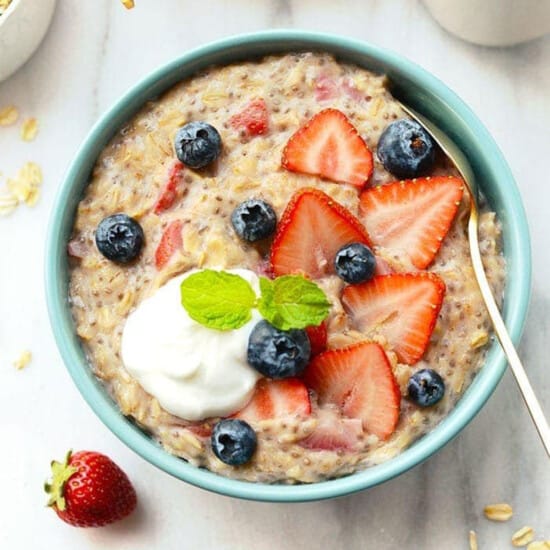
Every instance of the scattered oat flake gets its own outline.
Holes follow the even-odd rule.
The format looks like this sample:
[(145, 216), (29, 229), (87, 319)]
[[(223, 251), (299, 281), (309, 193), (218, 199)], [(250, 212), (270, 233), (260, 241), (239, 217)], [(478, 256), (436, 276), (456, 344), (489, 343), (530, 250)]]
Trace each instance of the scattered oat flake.
[(25, 202), (30, 194), (32, 189), (32, 185), (26, 180), (22, 180), (18, 178), (17, 180), (8, 179), (7, 183), (7, 187), (14, 197), (16, 197), (19, 202)]
[(470, 550), (478, 550), (477, 536), (475, 532), (476, 531), (471, 530), (469, 533), (469, 542)]
[(23, 369), (29, 364), (32, 359), (32, 354), (30, 351), (26, 350), (21, 353), (21, 354), (17, 360), (13, 363), (14, 367), (18, 370), (22, 370)]
[(130, 9), (134, 8), (135, 5), (134, 0), (121, 0), (123, 5), (128, 9)]
[(4, 216), (9, 214), (15, 210), (19, 202), (15, 196), (8, 192), (0, 192), (0, 216)]
[(534, 532), (531, 526), (525, 526), (514, 533), (511, 540), (513, 545), (516, 547), (522, 547), (528, 544), (533, 541), (534, 537)]
[(40, 189), (35, 187), (31, 191), (25, 200), (25, 203), (30, 207), (34, 207), (37, 203), (40, 197)]
[(23, 202), (32, 207), (37, 203), (40, 195), (40, 186), (42, 182), (42, 172), (40, 167), (34, 162), (27, 162), (22, 167), (14, 178), (9, 178), (7, 182), (7, 189), (4, 191), (0, 191), (0, 215), (6, 215), (12, 212), (19, 204)]
[(535, 541), (528, 544), (527, 549), (528, 550), (550, 550), (550, 541)]
[(26, 162), (20, 170), (18, 176), (19, 179), (23, 179), (27, 181), (34, 186), (38, 186), (42, 183), (43, 179), (42, 171), (39, 165), (33, 162)]
[(17, 120), (19, 116), (18, 110), (15, 106), (11, 105), (0, 109), (0, 126), (8, 126), (14, 124)]
[(497, 503), (488, 505), (484, 509), (484, 513), (487, 519), (494, 521), (504, 522), (509, 520), (513, 514), (513, 509), (509, 504), (505, 503)]
[(3, 190), (5, 191), (0, 192), (0, 207), (5, 207), (14, 205), (16, 206), (18, 202), (17, 198), (13, 196), (12, 192), (7, 191)]
[(36, 118), (29, 118), (24, 121), (21, 127), (21, 137), (24, 141), (29, 142), (35, 139), (38, 132), (38, 123)]
[(485, 331), (478, 331), (478, 332), (474, 334), (470, 342), (470, 347), (474, 349), (476, 349), (480, 347), (483, 347), (489, 340), (489, 334)]
[(13, 212), (17, 207), (17, 205), (13, 206), (0, 206), (0, 216), (7, 216)]
[(20, 202), (26, 202), (29, 198), (42, 182), (42, 176), (40, 168), (34, 163), (28, 162), (20, 169), (15, 179), (8, 179), (7, 185), (9, 190)]

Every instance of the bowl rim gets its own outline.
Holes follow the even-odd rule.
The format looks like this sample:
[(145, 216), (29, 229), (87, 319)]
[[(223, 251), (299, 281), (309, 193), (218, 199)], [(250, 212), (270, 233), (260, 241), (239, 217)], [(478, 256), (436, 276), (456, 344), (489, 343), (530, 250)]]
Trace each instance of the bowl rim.
[[(79, 354), (79, 344), (75, 342), (75, 330), (64, 322), (69, 308), (66, 288), (61, 282), (66, 243), (63, 239), (63, 213), (73, 186), (82, 184), (83, 175), (81, 169), (101, 134), (111, 127), (116, 116), (148, 89), (192, 62), (233, 48), (250, 49), (250, 57), (254, 57), (254, 46), (274, 42), (281, 45), (289, 41), (300, 43), (300, 50), (311, 49), (333, 51), (342, 49), (367, 58), (372, 58), (404, 75), (424, 89), (429, 89), (444, 101), (471, 129), (478, 149), (483, 148), (504, 203), (503, 212), (512, 213), (507, 233), (515, 254), (507, 272), (505, 321), (515, 344), (521, 337), (529, 303), (531, 280), (531, 258), (528, 225), (520, 195), (511, 172), (500, 150), (478, 118), (460, 98), (429, 72), (397, 53), (365, 42), (332, 34), (296, 30), (280, 29), (231, 36), (193, 49), (155, 70), (127, 91), (95, 124), (74, 156), (55, 198), (47, 232), (45, 259), (45, 288), (50, 324), (62, 358), (79, 391), (103, 423), (123, 442), (146, 460), (168, 473), (193, 485), (224, 495), (259, 501), (282, 502), (298, 502), (318, 500), (348, 495), (391, 479), (424, 461), (455, 437), (473, 418), (492, 394), (506, 369), (504, 355), (498, 346), (493, 345), (490, 355), (470, 386), (449, 414), (435, 428), (397, 456), (383, 463), (341, 478), (311, 484), (293, 485), (256, 483), (231, 479), (191, 465), (165, 451), (121, 414), (118, 407), (91, 374), (91, 370)], [(120, 127), (116, 126), (110, 136)]]
[(23, 0), (12, 0), (12, 1), (8, 7), (8, 8), (0, 17), (0, 29), (13, 14), (17, 9), (17, 8), (22, 1)]

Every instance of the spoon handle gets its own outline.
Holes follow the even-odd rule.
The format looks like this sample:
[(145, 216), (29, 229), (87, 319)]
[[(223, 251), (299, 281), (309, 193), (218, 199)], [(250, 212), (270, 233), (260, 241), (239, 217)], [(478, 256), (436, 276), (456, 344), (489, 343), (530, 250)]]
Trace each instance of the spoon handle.
[(509, 363), (525, 403), (548, 455), (550, 458), (550, 427), (539, 402), (528, 379), (527, 375), (505, 325), (488, 282), (482, 262), (478, 239), (478, 210), (472, 199), (468, 229), (471, 257), (478, 284), (496, 334)]
[(502, 318), (486, 276), (481, 257), (478, 238), (478, 211), (476, 199), (477, 193), (477, 188), (473, 171), (465, 155), (450, 138), (428, 119), (408, 106), (400, 103), (402, 109), (425, 128), (462, 175), (469, 192), (470, 200), (470, 214), (468, 226), (469, 243), (472, 262), (477, 281), (496, 334), (509, 363), (525, 403), (548, 455), (550, 458), (550, 428), (529, 380)]

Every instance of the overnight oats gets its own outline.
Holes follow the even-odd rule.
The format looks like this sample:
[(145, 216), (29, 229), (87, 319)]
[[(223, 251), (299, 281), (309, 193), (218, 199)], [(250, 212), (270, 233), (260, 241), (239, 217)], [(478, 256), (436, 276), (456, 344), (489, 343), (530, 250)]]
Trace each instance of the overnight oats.
[[(267, 483), (313, 482), (343, 476), (393, 458), (447, 416), (482, 364), (491, 335), (490, 324), (471, 266), (466, 229), (468, 202), (463, 183), (423, 129), (405, 115), (387, 89), (385, 77), (318, 53), (298, 53), (209, 69), (180, 83), (144, 108), (115, 136), (100, 155), (78, 208), (68, 249), (70, 268), (69, 298), (76, 328), (92, 369), (124, 413), (173, 455), (227, 477)], [(500, 247), (500, 223), (487, 208), (481, 213), (480, 240), (487, 274), (496, 296), (502, 297), (505, 267)]]

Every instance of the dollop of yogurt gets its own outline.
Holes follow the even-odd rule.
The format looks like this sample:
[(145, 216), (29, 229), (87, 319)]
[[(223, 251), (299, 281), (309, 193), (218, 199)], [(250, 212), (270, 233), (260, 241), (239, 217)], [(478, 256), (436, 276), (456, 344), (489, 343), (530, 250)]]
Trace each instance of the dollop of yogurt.
[[(239, 329), (223, 331), (208, 328), (191, 319), (181, 304), (180, 289), (181, 282), (195, 270), (181, 276), (173, 278), (149, 297), (142, 301), (127, 319), (122, 336), (121, 350), (123, 363), (128, 371), (148, 393), (155, 397), (164, 409), (174, 415), (187, 420), (194, 421), (216, 416), (227, 416), (243, 407), (248, 402), (261, 375), (247, 363), (247, 348), (249, 336), (254, 326), (262, 318), (256, 310), (252, 310), (252, 319)], [(242, 269), (234, 269), (227, 272), (239, 275), (250, 283), (258, 295), (260, 281), (254, 272)]]

